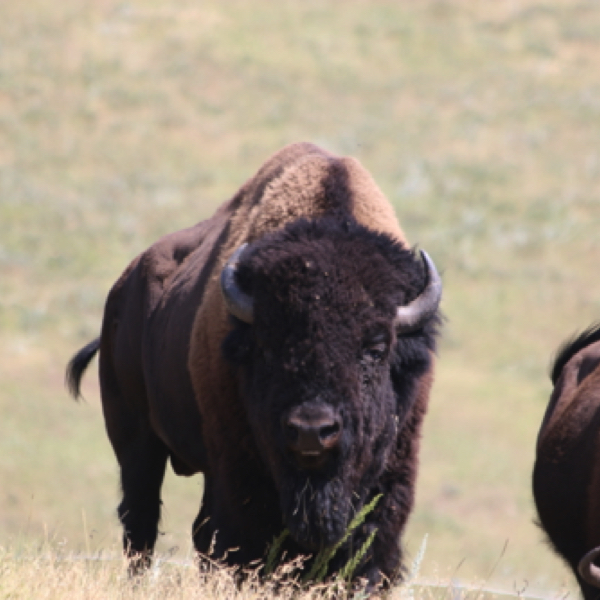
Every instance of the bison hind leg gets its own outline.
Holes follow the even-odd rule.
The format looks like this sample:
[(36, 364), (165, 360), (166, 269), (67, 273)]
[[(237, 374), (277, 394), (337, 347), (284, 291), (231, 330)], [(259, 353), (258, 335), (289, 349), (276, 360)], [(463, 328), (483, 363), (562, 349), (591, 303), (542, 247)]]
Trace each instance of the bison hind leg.
[(118, 515), (123, 527), (123, 541), (124, 551), (129, 560), (129, 575), (139, 575), (149, 566), (157, 537), (161, 510), (160, 494), (165, 472), (168, 450), (152, 431), (146, 431), (144, 435), (140, 435), (122, 451), (118, 453), (121, 470), (121, 482), (123, 498), (118, 508)]

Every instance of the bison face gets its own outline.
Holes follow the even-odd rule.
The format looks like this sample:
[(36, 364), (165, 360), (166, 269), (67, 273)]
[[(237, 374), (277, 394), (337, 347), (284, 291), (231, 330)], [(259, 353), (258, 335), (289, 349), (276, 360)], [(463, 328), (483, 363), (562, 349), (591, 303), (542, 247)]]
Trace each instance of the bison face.
[(422, 321), (413, 320), (409, 333), (399, 334), (399, 309), (418, 297), (426, 286), (427, 276), (415, 254), (388, 238), (353, 223), (324, 219), (315, 222), (301, 221), (246, 248), (234, 269), (235, 293), (230, 292), (225, 281), (224, 290), (231, 312), (237, 315), (234, 329), (223, 344), (226, 357), (239, 366), (240, 395), (262, 464), (266, 465), (277, 489), (284, 522), (297, 542), (310, 551), (329, 546), (340, 540), (352, 516), (378, 488), (378, 482), (395, 447), (403, 422), (415, 399), (415, 380), (428, 369), (440, 294)]

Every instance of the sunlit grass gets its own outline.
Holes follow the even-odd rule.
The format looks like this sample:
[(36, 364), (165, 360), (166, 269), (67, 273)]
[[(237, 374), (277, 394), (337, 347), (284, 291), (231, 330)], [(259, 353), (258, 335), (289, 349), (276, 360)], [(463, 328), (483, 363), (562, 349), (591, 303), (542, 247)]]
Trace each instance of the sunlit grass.
[[(138, 598), (167, 600), (185, 598), (248, 600), (276, 597), (282, 599), (306, 600), (351, 598), (357, 600), (369, 597), (359, 585), (350, 591), (343, 581), (334, 580), (307, 585), (301, 582), (303, 560), (283, 564), (266, 579), (262, 576), (262, 564), (244, 570), (243, 576), (231, 569), (215, 563), (200, 569), (194, 558), (174, 559), (168, 555), (158, 555), (148, 573), (132, 579), (127, 576), (127, 564), (115, 548), (94, 553), (72, 553), (53, 541), (47, 540), (35, 546), (8, 547), (0, 545), (0, 597), (18, 600), (33, 598), (42, 600), (83, 599), (111, 599), (134, 600)], [(510, 590), (489, 589), (485, 580), (460, 585), (456, 580), (438, 578), (425, 581), (418, 572), (425, 558), (425, 541), (404, 582), (385, 591), (382, 596), (391, 600), (490, 600), (494, 598), (538, 598), (528, 594), (526, 588)], [(561, 598), (559, 593), (548, 598)]]

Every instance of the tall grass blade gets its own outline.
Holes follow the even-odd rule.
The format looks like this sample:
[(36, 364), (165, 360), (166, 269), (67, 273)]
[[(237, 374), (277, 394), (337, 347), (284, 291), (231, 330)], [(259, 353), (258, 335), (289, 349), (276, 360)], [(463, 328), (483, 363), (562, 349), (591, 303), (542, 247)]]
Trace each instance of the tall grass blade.
[(340, 578), (345, 581), (350, 582), (356, 568), (365, 555), (368, 550), (371, 546), (378, 530), (376, 527), (371, 533), (362, 545), (359, 551), (352, 557), (350, 559), (339, 573)]
[(281, 547), (283, 543), (289, 534), (289, 529), (284, 529), (280, 535), (274, 539), (272, 544), (269, 550), (265, 564), (265, 575), (268, 576), (272, 574), (276, 567), (276, 562), (279, 556)]
[(317, 556), (310, 570), (302, 580), (303, 584), (313, 580), (317, 583), (322, 582), (325, 577), (330, 560), (333, 558), (337, 551), (346, 541), (354, 531), (358, 527), (363, 523), (367, 515), (372, 512), (383, 494), (380, 494), (374, 497), (372, 501), (364, 506), (355, 516), (348, 526), (344, 535), (332, 548), (321, 550)]
[(406, 581), (408, 583), (415, 581), (420, 571), (420, 568), (424, 558), (427, 546), (428, 534), (425, 534), (418, 551), (412, 563), (410, 572), (408, 577)]

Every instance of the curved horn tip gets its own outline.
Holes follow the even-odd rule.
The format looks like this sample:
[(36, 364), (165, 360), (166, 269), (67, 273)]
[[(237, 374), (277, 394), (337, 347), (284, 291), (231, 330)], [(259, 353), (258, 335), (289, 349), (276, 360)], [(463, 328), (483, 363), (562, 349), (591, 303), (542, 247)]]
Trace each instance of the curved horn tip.
[(425, 250), (421, 249), (419, 251), (421, 255), (423, 261), (426, 266), (428, 272), (428, 276), (436, 281), (437, 284), (442, 285), (441, 277), (440, 276), (433, 260)]
[(420, 329), (436, 312), (441, 300), (442, 292), (442, 281), (433, 261), (425, 251), (421, 249), (420, 254), (423, 262), (427, 284), (421, 294), (407, 305), (398, 307), (395, 322), (397, 329), (402, 333), (408, 333)]
[(235, 250), (221, 271), (220, 284), (225, 304), (229, 312), (240, 320), (251, 324), (253, 321), (253, 298), (241, 290), (236, 280), (237, 266), (242, 255), (248, 244), (244, 243)]
[(597, 588), (600, 588), (600, 567), (592, 563), (600, 554), (600, 546), (589, 551), (579, 562), (577, 570), (582, 579), (589, 584)]

